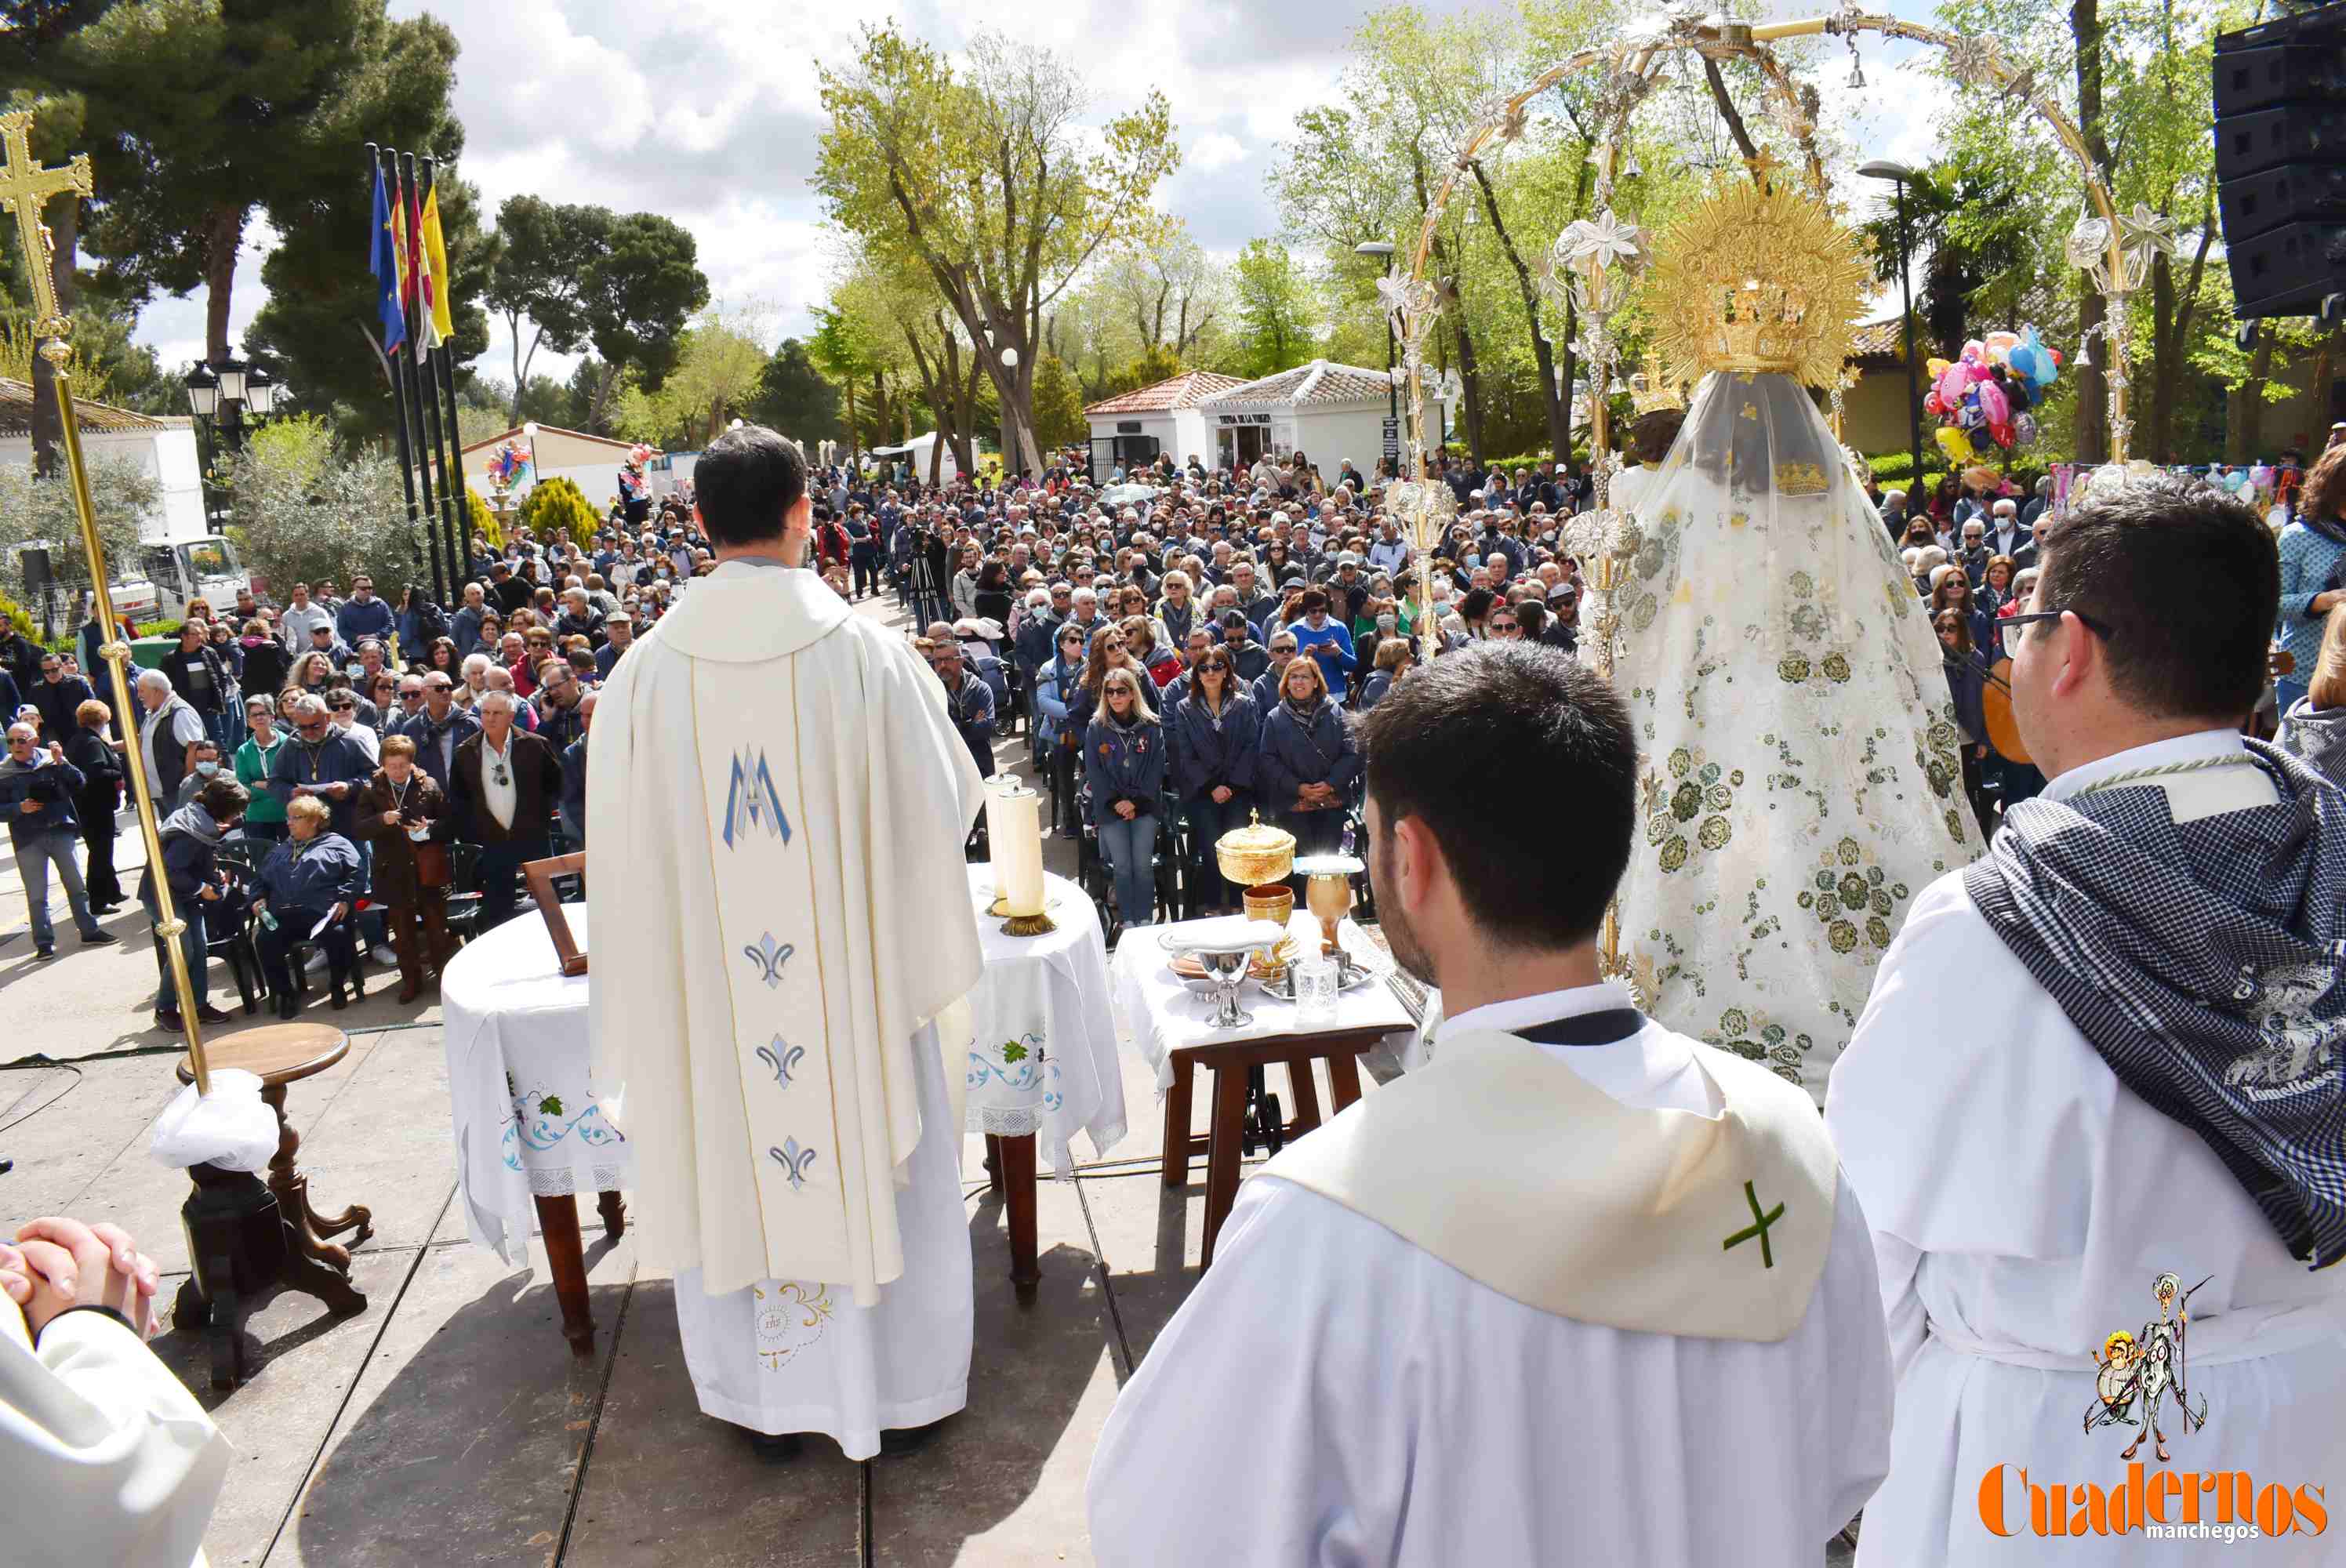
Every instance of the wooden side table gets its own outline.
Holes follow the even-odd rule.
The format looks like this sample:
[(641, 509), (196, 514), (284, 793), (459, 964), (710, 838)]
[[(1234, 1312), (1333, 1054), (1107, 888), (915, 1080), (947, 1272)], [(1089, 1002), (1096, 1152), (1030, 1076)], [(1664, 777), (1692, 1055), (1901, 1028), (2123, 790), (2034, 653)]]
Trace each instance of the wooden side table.
[[(240, 1351), (241, 1327), (245, 1317), (276, 1288), (290, 1288), (318, 1297), (338, 1316), (363, 1311), (367, 1299), (349, 1283), (350, 1248), (326, 1238), (351, 1232), (353, 1247), (372, 1235), (371, 1210), (358, 1204), (335, 1216), (319, 1216), (310, 1205), (306, 1176), (296, 1166), (301, 1139), (285, 1116), (287, 1085), (337, 1064), (348, 1052), (348, 1037), (332, 1025), (304, 1022), (267, 1024), (219, 1037), (206, 1047), (210, 1068), (250, 1071), (262, 1080), (261, 1097), (278, 1117), (279, 1146), (269, 1165), (265, 1194), (251, 1175), (198, 1165), (189, 1172), (197, 1190), (183, 1208), (193, 1270), (175, 1300), (173, 1322), (180, 1330), (209, 1329), (215, 1388), (231, 1388), (249, 1372)], [(193, 1083), (192, 1063), (183, 1054), (176, 1068), (180, 1083)]]
[[(562, 1331), (575, 1357), (592, 1357), (595, 1325), (591, 1314), (576, 1193), (553, 1195), (536, 1194), (533, 1198), (563, 1325)], [(622, 1194), (613, 1189), (598, 1193), (598, 1212), (607, 1237), (615, 1242), (626, 1233), (626, 1213)]]
[(1040, 1281), (1037, 1226), (1037, 1134), (984, 1135), (987, 1153), (984, 1164), (993, 1194), (1004, 1198), (1011, 1257), (1011, 1275), (1015, 1298), (1023, 1305), (1033, 1305)]
[[(1277, 1064), (1287, 1068), (1297, 1114), (1285, 1126), (1286, 1137), (1297, 1137), (1319, 1126), (1321, 1121), (1311, 1064), (1318, 1059), (1328, 1062), (1335, 1113), (1340, 1113), (1361, 1097), (1357, 1061), (1392, 1032), (1390, 1026), (1304, 1033), (1178, 1048), (1171, 1053), (1173, 1082), (1165, 1096), (1165, 1120), (1161, 1175), (1167, 1187), (1184, 1186), (1191, 1156), (1202, 1151), (1208, 1157), (1207, 1199), (1200, 1269), (1211, 1266), (1219, 1231), (1234, 1204), (1239, 1187), (1250, 1068)], [(1214, 1073), (1209, 1133), (1202, 1137), (1190, 1134), (1196, 1073), (1201, 1067)]]

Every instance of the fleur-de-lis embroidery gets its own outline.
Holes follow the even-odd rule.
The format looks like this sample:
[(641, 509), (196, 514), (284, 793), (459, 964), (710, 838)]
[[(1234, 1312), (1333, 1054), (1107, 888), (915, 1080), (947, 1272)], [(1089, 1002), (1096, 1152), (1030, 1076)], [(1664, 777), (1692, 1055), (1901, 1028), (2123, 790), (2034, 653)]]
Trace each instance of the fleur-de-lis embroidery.
[(770, 1044), (758, 1047), (754, 1054), (774, 1072), (778, 1083), (786, 1088), (792, 1081), (791, 1071), (804, 1056), (805, 1049), (801, 1046), (789, 1046), (777, 1033)]
[(795, 952), (792, 943), (777, 943), (770, 932), (762, 934), (760, 943), (745, 945), (742, 952), (760, 968), (762, 980), (770, 989), (780, 986), (783, 967)]
[(817, 1151), (811, 1148), (801, 1148), (792, 1136), (780, 1147), (770, 1147), (769, 1156), (784, 1166), (789, 1180), (794, 1191), (799, 1190), (802, 1186), (806, 1171), (817, 1159)]

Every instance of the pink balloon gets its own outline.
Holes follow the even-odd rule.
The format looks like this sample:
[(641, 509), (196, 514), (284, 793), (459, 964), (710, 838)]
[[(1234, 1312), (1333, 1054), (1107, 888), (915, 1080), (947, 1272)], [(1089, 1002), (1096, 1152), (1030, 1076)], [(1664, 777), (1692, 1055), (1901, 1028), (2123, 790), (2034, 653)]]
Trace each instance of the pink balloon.
[(1992, 428), (2008, 423), (2012, 410), (2002, 387), (1992, 379), (1981, 382), (1977, 389), (1981, 408)]

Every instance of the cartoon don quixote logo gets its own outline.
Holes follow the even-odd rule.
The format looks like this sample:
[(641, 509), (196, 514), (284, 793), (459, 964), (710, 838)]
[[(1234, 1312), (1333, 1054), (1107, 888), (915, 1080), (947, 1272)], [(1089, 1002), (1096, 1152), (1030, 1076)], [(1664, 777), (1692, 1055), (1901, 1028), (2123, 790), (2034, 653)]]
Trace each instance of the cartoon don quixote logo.
[(2162, 1272), (2152, 1285), (2160, 1318), (2144, 1325), (2138, 1336), (2121, 1329), (2111, 1334), (2095, 1358), (2100, 1368), (2096, 1380), (2096, 1400), (2085, 1415), (2085, 1430), (2089, 1432), (2105, 1426), (2131, 1425), (2139, 1429), (2120, 1458), (2133, 1460), (2147, 1434), (2154, 1439), (2157, 1459), (2169, 1460), (2166, 1435), (2159, 1422), (2160, 1406), (2171, 1397), (2186, 1432), (2203, 1429), (2208, 1413), (2204, 1397), (2194, 1411), (2186, 1383), (2186, 1360), (2189, 1298), (2208, 1280), (2182, 1291), (2178, 1275)]

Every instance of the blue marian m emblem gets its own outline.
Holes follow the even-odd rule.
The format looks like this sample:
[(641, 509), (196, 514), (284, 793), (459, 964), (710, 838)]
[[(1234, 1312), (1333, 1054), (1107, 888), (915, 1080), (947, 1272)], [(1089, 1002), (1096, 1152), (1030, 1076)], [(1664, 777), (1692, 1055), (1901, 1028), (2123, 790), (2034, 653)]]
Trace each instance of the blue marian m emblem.
[(816, 1161), (816, 1152), (811, 1148), (801, 1148), (794, 1137), (787, 1139), (783, 1147), (770, 1147), (770, 1156), (784, 1166), (789, 1180), (794, 1191), (801, 1188), (806, 1170)]
[(781, 981), (783, 968), (794, 952), (794, 947), (788, 943), (777, 944), (770, 932), (765, 932), (759, 943), (747, 945), (742, 950), (746, 956), (760, 967), (760, 977), (770, 989), (778, 987)]
[(785, 815), (762, 748), (753, 754), (745, 748), (731, 762), (723, 837), (728, 848), (734, 848), (753, 830), (775, 831), (787, 848), (792, 830)]
[(780, 1084), (787, 1088), (792, 1081), (791, 1071), (805, 1055), (805, 1048), (789, 1045), (776, 1033), (770, 1045), (759, 1046), (753, 1054), (773, 1071)]

